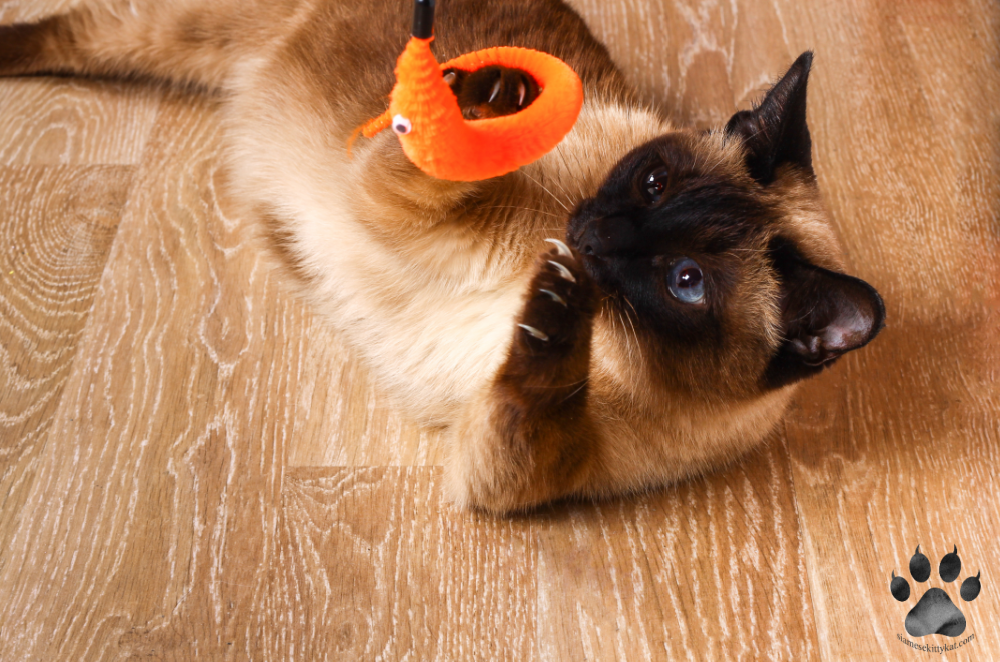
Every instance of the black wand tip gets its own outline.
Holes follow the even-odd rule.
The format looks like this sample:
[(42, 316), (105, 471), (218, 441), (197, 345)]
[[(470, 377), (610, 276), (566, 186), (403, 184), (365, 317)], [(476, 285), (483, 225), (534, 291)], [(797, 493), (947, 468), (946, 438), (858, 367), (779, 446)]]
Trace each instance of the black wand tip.
[(430, 39), (433, 35), (433, 28), (435, 4), (434, 0), (415, 0), (414, 7), (414, 14), (412, 36), (421, 39)]

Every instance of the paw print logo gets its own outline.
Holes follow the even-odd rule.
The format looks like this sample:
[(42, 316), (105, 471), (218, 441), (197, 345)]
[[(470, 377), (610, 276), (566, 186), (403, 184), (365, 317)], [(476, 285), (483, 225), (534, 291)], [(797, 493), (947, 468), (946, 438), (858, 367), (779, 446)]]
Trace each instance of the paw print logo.
[[(951, 637), (957, 637), (965, 631), (967, 623), (965, 616), (944, 590), (934, 587), (926, 591), (905, 618), (905, 629), (911, 636), (922, 637), (931, 634), (941, 634)], [(956, 580), (961, 572), (962, 564), (955, 545), (954, 551), (945, 555), (940, 561), (938, 573), (942, 581), (950, 583)], [(919, 544), (909, 563), (910, 576), (917, 582), (924, 582), (929, 579), (931, 572), (931, 563), (927, 556), (921, 554)], [(975, 577), (969, 576), (963, 582), (960, 589), (960, 595), (963, 601), (970, 602), (977, 598), (981, 590), (980, 571)], [(893, 570), (890, 590), (896, 601), (905, 602), (910, 596), (910, 584), (901, 576), (896, 576)]]

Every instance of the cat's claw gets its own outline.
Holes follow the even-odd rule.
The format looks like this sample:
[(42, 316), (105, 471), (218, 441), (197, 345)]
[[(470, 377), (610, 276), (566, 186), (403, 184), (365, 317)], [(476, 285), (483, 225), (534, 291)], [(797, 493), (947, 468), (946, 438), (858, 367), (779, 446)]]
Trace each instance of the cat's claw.
[(555, 267), (560, 276), (566, 280), (572, 283), (576, 283), (576, 279), (567, 267), (560, 263), (553, 260), (549, 260), (548, 262)]
[(552, 238), (546, 238), (544, 241), (551, 244), (556, 248), (557, 252), (560, 256), (567, 257), (571, 257), (572, 253), (566, 244), (562, 241), (558, 239)]
[(542, 288), (539, 291), (548, 295), (555, 301), (568, 308), (567, 302), (560, 296), (551, 290)]
[(524, 324), (519, 324), (517, 325), (526, 332), (533, 337), (545, 342), (549, 341), (549, 336), (543, 332), (531, 326)]
[(556, 360), (560, 357), (574, 352), (578, 341), (589, 342), (589, 327), (595, 308), (596, 297), (592, 284), (573, 251), (558, 239), (546, 239), (553, 247), (540, 256), (524, 307), (516, 324), (524, 333), (518, 333), (517, 344), (530, 354), (533, 360)]

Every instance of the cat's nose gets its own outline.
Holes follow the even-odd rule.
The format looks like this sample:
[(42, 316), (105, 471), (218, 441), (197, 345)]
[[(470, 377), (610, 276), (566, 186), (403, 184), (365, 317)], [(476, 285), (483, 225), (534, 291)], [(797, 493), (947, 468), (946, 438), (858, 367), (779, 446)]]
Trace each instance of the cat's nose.
[(587, 256), (602, 257), (617, 252), (629, 249), (635, 241), (635, 231), (632, 223), (625, 218), (615, 217), (594, 219), (579, 228), (575, 237), (571, 237), (576, 248), (582, 254)]

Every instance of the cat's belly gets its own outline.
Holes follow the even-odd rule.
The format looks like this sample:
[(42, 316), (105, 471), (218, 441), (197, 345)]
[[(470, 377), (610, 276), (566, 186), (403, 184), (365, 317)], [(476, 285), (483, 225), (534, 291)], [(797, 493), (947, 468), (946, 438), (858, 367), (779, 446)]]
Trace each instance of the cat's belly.
[(491, 379), (504, 359), (514, 330), (513, 321), (521, 304), (520, 291), (513, 289), (457, 294), (441, 287), (407, 288), (403, 275), (398, 275), (400, 286), (394, 293), (371, 288), (369, 283), (384, 282), (385, 272), (366, 278), (365, 272), (342, 263), (339, 270), (330, 269), (313, 297), (314, 305), (364, 359), (378, 383), (411, 415), (426, 423), (441, 425), (450, 424), (473, 395)]
[[(324, 199), (316, 200), (316, 192), (291, 196), (271, 190), (266, 203), (282, 202), (274, 212), (284, 214), (280, 221), (292, 234), (297, 257), (307, 274), (304, 289), (313, 308), (341, 335), (366, 364), (379, 385), (412, 416), (432, 425), (448, 425), (465, 402), (493, 376), (506, 354), (526, 283), (518, 277), (487, 281), (475, 278), (432, 277), (403, 256), (387, 249), (360, 224), (350, 203), (350, 192), (329, 183), (324, 188)], [(289, 190), (295, 186), (286, 180)]]

